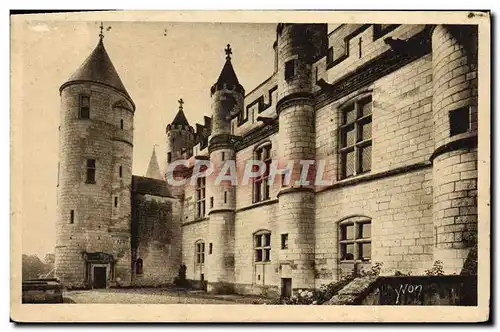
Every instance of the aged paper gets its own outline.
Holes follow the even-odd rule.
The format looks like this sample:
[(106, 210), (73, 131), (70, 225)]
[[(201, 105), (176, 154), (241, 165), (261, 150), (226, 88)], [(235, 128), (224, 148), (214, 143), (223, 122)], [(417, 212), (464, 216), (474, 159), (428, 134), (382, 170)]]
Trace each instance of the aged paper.
[[(11, 16), (11, 319), (17, 322), (477, 322), (489, 319), (490, 286), (490, 18), (488, 12), (393, 12), (125, 11)], [(330, 300), (317, 305), (321, 285), (333, 283), (348, 280)], [(36, 257), (43, 267), (29, 275), (27, 259)], [(276, 176), (271, 169), (271, 160), (282, 169), (291, 161), (295, 166)], [(472, 253), (477, 250), (477, 269), (466, 277)], [(33, 303), (33, 298), (60, 300), (64, 303)], [(201, 176), (207, 166), (214, 173)], [(234, 177), (221, 182), (220, 174)], [(463, 288), (476, 284), (478, 290)]]

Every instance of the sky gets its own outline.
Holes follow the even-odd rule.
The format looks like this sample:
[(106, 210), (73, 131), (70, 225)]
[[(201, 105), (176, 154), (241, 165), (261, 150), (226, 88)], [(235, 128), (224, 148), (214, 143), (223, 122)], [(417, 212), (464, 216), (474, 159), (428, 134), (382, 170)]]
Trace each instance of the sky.
[[(165, 126), (173, 120), (178, 108), (177, 99), (184, 98), (184, 111), (191, 125), (203, 122), (203, 115), (210, 116), (210, 87), (216, 81), (225, 61), (224, 49), (229, 42), (232, 49), (232, 62), (240, 82), (248, 93), (272, 74), (274, 65), (274, 52), (272, 46), (275, 39), (276, 24), (214, 23), (123, 22), (104, 22), (104, 41), (105, 47), (121, 79), (135, 103), (133, 173), (137, 175), (145, 175), (154, 144), (159, 160), (159, 165), (163, 167), (165, 155)], [(21, 97), (21, 110), (12, 110), (22, 112), (22, 152), (23, 180), (22, 185), (23, 219), (22, 252), (44, 257), (46, 253), (54, 251), (55, 239), (57, 169), (59, 144), (58, 137), (60, 95), (59, 88), (83, 62), (97, 45), (100, 22), (46, 21), (22, 21), (12, 25), (12, 43), (18, 47), (12, 61), (21, 61), (22, 91), (17, 91)]]
[[(104, 27), (112, 26), (109, 31), (105, 31), (104, 45), (122, 81), (135, 103), (133, 173), (137, 175), (145, 175), (153, 147), (157, 143), (157, 154), (162, 168), (165, 154), (165, 126), (173, 120), (178, 108), (177, 100), (183, 97), (185, 113), (191, 125), (197, 122), (203, 123), (203, 115), (210, 116), (210, 87), (216, 81), (225, 61), (224, 49), (229, 42), (232, 49), (232, 62), (241, 84), (250, 91), (273, 73), (273, 44), (275, 37), (275, 24), (182, 23), (150, 22), (104, 22)], [(34, 21), (20, 23), (12, 28), (12, 38), (19, 38), (20, 51), (15, 54), (22, 58), (22, 82), (23, 140), (22, 163), (35, 171), (23, 171), (22, 202), (30, 209), (23, 209), (23, 252), (43, 257), (45, 253), (54, 251), (55, 237), (57, 165), (58, 160), (59, 88), (81, 64), (97, 45), (100, 22)]]

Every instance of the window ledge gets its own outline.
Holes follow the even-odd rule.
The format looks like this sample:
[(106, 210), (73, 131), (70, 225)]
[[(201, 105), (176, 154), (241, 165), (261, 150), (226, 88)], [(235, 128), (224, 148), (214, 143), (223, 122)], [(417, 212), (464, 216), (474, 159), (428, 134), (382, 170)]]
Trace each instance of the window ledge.
[(236, 212), (239, 212), (251, 209), (262, 206), (278, 203), (278, 199), (268, 199), (266, 200), (257, 202), (250, 204), (252, 205), (245, 206), (241, 208), (236, 209)]
[(85, 181), (86, 184), (96, 184), (96, 182), (94, 181)]

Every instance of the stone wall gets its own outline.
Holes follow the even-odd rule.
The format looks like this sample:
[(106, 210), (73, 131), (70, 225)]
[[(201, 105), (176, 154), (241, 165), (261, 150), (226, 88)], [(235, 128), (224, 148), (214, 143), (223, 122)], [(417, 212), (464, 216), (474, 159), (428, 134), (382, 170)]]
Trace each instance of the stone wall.
[[(61, 92), (60, 159), (58, 184), (58, 210), (56, 244), (56, 276), (62, 280), (65, 286), (85, 287), (85, 264), (82, 256), (82, 252), (105, 252), (113, 255), (116, 263), (115, 277), (119, 278), (126, 284), (130, 281), (130, 192), (132, 153), (133, 106), (127, 96), (100, 84), (83, 83), (66, 86)], [(79, 119), (79, 97), (83, 94), (90, 96), (90, 119)], [(95, 183), (86, 183), (87, 159), (96, 159)], [(70, 210), (74, 210), (74, 222), (70, 222)], [(120, 129), (120, 120), (124, 120), (124, 129)], [(118, 204), (114, 206), (114, 197), (119, 197)], [(119, 166), (122, 166), (122, 178), (119, 177)]]
[(180, 211), (180, 204), (176, 199), (156, 195), (136, 193), (133, 200), (135, 212), (133, 221), (136, 239), (133, 244), (133, 248), (136, 252), (136, 259), (142, 259), (143, 263), (143, 273), (138, 275), (135, 267), (133, 284), (139, 286), (157, 286), (172, 283), (178, 272), (179, 267), (181, 264), (181, 248)]

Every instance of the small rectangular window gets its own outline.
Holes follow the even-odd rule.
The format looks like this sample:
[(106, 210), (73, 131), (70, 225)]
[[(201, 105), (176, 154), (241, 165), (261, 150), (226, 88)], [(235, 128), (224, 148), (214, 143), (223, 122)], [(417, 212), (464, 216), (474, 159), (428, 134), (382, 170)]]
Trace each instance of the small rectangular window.
[(210, 197), (210, 208), (213, 208), (214, 204), (214, 197)]
[(118, 205), (118, 197), (115, 196), (114, 199), (114, 206), (117, 207)]
[(120, 121), (120, 128), (123, 129), (124, 129), (124, 121), (122, 118)]
[(331, 47), (328, 49), (327, 58), (327, 64), (332, 63), (334, 59), (334, 51), (333, 47)]
[(70, 213), (70, 224), (73, 224), (74, 222), (74, 210), (71, 210)]
[(213, 244), (211, 243), (209, 243), (209, 254), (212, 254), (213, 246)]
[(285, 63), (285, 80), (287, 80), (292, 79), (295, 75), (295, 59), (291, 60), (290, 60)]
[(469, 131), (470, 127), (470, 116), (469, 107), (463, 107), (449, 112), (450, 130), (450, 137), (456, 135)]
[(288, 234), (281, 234), (281, 249), (288, 249)]
[(222, 152), (221, 155), (221, 160), (224, 161), (225, 159), (225, 152)]
[(81, 95), (79, 101), (79, 117), (82, 119), (89, 119), (90, 117), (90, 97), (85, 95)]
[(224, 202), (226, 205), (227, 201), (227, 192), (224, 192)]
[(95, 159), (87, 159), (86, 174), (86, 183), (95, 183), (96, 166)]
[(122, 178), (122, 166), (119, 166), (119, 177)]
[(171, 152), (168, 152), (167, 155), (167, 162), (170, 163), (171, 163), (172, 157), (172, 156)]

